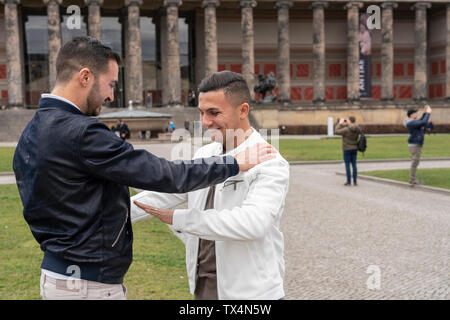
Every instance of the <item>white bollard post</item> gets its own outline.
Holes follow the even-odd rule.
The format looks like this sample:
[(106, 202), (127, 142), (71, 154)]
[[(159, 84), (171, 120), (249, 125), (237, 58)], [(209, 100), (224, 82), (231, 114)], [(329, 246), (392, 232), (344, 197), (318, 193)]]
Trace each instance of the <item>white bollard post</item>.
[(334, 124), (333, 117), (328, 117), (328, 120), (327, 133), (329, 137), (333, 137), (334, 135)]

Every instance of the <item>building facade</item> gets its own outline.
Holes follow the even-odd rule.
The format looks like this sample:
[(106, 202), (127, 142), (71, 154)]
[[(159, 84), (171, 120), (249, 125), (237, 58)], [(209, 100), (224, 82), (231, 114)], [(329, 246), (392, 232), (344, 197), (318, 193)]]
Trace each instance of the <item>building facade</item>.
[(256, 82), (256, 75), (274, 72), (278, 83), (275, 92), (280, 103), (295, 105), (309, 104), (320, 106), (342, 102), (357, 104), (360, 100), (359, 79), (360, 37), (359, 20), (370, 5), (376, 5), (373, 19), (379, 18), (380, 26), (370, 31), (371, 44), (370, 63), (371, 97), (363, 99), (382, 104), (399, 101), (447, 101), (450, 97), (450, 1), (333, 1), (274, 0), (16, 0), (0, 0), (0, 48), (0, 105), (15, 106), (35, 106), (42, 92), (50, 92), (55, 80), (55, 60), (61, 44), (77, 35), (88, 35), (98, 38), (118, 52), (124, 61), (120, 69), (120, 80), (112, 106), (142, 105), (150, 92), (152, 105), (170, 105), (187, 104), (187, 94), (207, 75), (215, 71), (230, 70), (243, 74), (252, 89)]

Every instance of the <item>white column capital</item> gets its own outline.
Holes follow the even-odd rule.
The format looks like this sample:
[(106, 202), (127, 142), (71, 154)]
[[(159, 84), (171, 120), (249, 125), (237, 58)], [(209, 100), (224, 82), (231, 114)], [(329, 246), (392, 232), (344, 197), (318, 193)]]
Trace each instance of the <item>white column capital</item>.
[(326, 1), (314, 1), (316, 2), (312, 2), (310, 7), (313, 9), (323, 9), (328, 7), (328, 2)]
[(124, 4), (125, 4), (126, 7), (133, 6), (133, 5), (136, 6), (141, 6), (143, 4), (143, 0), (125, 0)]
[(291, 0), (277, 0), (275, 4), (275, 8), (291, 8), (293, 4), (293, 1)]
[(385, 9), (394, 9), (398, 7), (398, 3), (396, 2), (386, 1), (388, 2), (383, 2), (381, 5), (382, 8)]
[(0, 3), (5, 4), (14, 4), (19, 5), (21, 1), (19, 0), (0, 0)]
[(257, 3), (257, 1), (255, 0), (240, 0), (239, 2), (239, 6), (242, 8), (252, 8), (256, 7)]
[(220, 4), (220, 1), (218, 0), (202, 0), (202, 8), (211, 7), (217, 8)]
[(103, 4), (104, 0), (84, 0), (85, 4), (89, 6), (90, 5), (96, 5), (101, 6)]
[(47, 6), (52, 3), (59, 4), (57, 5), (61, 5), (62, 1), (63, 0), (43, 0), (43, 3)]
[(411, 10), (422, 9), (426, 9), (424, 10), (431, 8), (431, 3), (427, 2), (418, 2), (414, 3), (411, 7)]
[(175, 6), (180, 7), (182, 4), (182, 0), (164, 0), (163, 6), (166, 7)]
[(346, 9), (357, 8), (359, 9), (363, 7), (363, 3), (358, 1), (349, 1), (349, 2), (345, 4), (344, 8)]

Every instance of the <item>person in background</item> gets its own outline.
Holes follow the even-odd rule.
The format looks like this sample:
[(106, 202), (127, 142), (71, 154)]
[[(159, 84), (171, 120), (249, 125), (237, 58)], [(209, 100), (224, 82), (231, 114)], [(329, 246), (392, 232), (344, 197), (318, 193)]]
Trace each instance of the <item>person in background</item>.
[(356, 121), (355, 117), (351, 116), (347, 119), (340, 119), (337, 124), (335, 129), (335, 133), (342, 136), (342, 140), (343, 156), (345, 164), (346, 174), (347, 179), (344, 185), (349, 187), (351, 184), (351, 178), (350, 163), (353, 170), (353, 182), (354, 186), (357, 186), (357, 151), (358, 139), (361, 132), (359, 126), (356, 125)]
[(145, 99), (145, 104), (147, 108), (151, 108), (152, 106), (152, 94), (149, 92), (148, 92)]
[(124, 140), (129, 139), (130, 137), (130, 131), (126, 123), (121, 119), (119, 119), (118, 122), (118, 124), (116, 128), (119, 133), (119, 137)]
[(194, 107), (196, 106), (196, 95), (194, 90), (190, 90), (188, 96), (188, 105)]
[(411, 156), (410, 178), (409, 181), (410, 186), (421, 184), (421, 182), (416, 178), (416, 174), (417, 168), (419, 164), (423, 146), (424, 142), (424, 132), (429, 120), (432, 110), (430, 106), (426, 105), (424, 108), (424, 112), (421, 118), (418, 120), (418, 110), (414, 109), (407, 110), (407, 117), (404, 121), (404, 124), (407, 128), (410, 134), (408, 141), (408, 145)]

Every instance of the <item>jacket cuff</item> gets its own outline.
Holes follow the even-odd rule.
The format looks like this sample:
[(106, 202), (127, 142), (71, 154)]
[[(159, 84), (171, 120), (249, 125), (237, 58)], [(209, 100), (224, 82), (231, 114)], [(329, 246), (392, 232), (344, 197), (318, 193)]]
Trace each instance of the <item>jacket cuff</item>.
[(174, 230), (179, 231), (177, 232), (182, 232), (184, 227), (186, 223), (187, 214), (189, 213), (189, 209), (176, 209), (173, 214), (172, 226)]
[(228, 177), (231, 177), (237, 175), (239, 172), (240, 171), (239, 166), (234, 156), (228, 155), (226, 156), (224, 156), (223, 159), (224, 163), (227, 165), (228, 169)]

